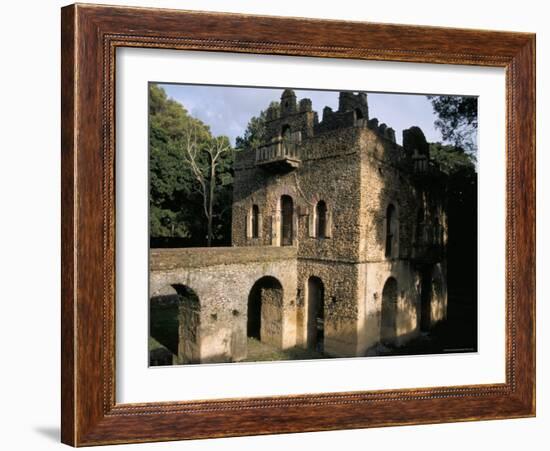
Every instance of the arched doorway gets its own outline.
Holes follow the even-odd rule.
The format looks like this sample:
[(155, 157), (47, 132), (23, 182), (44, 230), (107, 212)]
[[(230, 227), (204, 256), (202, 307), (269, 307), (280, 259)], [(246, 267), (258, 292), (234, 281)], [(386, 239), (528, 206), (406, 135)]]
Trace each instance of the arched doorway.
[(283, 289), (281, 284), (276, 278), (269, 276), (265, 276), (256, 281), (252, 287), (249, 294), (248, 299), (247, 336), (268, 343), (277, 343), (282, 336), (282, 319)]
[(281, 246), (289, 246), (293, 244), (293, 201), (291, 197), (287, 195), (283, 195), (281, 198)]
[(324, 348), (324, 285), (321, 279), (312, 275), (308, 280), (307, 285), (307, 344), (309, 348), (314, 349), (319, 352), (323, 352)]
[(392, 277), (389, 277), (384, 285), (382, 293), (381, 322), (380, 337), (381, 343), (391, 344), (395, 341), (396, 334), (397, 298), (398, 294), (398, 288), (396, 279)]

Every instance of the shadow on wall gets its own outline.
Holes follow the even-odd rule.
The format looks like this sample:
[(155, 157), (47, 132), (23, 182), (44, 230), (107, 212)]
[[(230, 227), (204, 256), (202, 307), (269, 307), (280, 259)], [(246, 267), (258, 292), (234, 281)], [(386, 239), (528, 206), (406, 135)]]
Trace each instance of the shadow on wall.
[(168, 295), (166, 296), (158, 296), (150, 298), (150, 337), (173, 354), (177, 355), (178, 351), (179, 333), (179, 310), (180, 300), (178, 295)]
[[(177, 362), (180, 351), (180, 336), (183, 332), (188, 338), (184, 341), (190, 345), (194, 342), (189, 336), (196, 332), (194, 321), (199, 307), (199, 300), (194, 291), (183, 285), (173, 285), (174, 294), (152, 297), (150, 301), (149, 334), (149, 362), (151, 366), (164, 365), (170, 365)], [(189, 355), (193, 355), (193, 350), (187, 350)]]
[[(420, 310), (416, 312), (415, 306), (400, 299), (401, 286), (395, 294), (392, 278), (386, 280), (383, 287), (377, 288), (382, 298), (380, 317), (380, 340), (383, 345), (395, 346), (406, 341), (410, 331), (420, 326), (425, 335), (432, 334), (432, 326), (441, 320), (433, 334), (437, 345), (430, 344), (426, 349), (461, 348), (471, 351), (477, 349), (477, 273), (477, 206), (476, 197), (477, 175), (474, 171), (466, 176), (454, 178), (440, 172), (429, 160), (429, 147), (421, 130), (417, 126), (403, 131), (403, 148), (388, 142), (374, 150), (374, 158), (368, 163), (370, 172), (369, 185), (378, 196), (370, 205), (373, 222), (367, 226), (367, 238), (378, 256), (387, 260), (410, 259), (415, 268), (421, 275), (420, 294)], [(422, 347), (413, 338), (412, 349), (419, 351)], [(461, 321), (468, 322), (461, 328), (455, 326)], [(448, 294), (448, 303), (440, 302), (444, 296)], [(392, 340), (392, 331), (398, 340)], [(439, 269), (438, 277), (433, 273)], [(370, 331), (359, 331), (367, 335)]]

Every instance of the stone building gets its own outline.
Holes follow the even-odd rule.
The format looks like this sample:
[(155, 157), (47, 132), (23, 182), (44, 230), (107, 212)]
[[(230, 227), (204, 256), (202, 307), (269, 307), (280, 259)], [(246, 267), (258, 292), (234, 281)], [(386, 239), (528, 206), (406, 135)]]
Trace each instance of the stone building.
[(340, 92), (337, 112), (326, 106), (320, 121), (309, 99), (297, 100), (295, 93), (287, 89), (282, 94), (280, 106), (268, 108), (264, 144), (258, 148), (236, 153), (231, 248), (156, 250), (151, 257), (151, 296), (178, 296), (178, 290), (193, 292), (193, 301), (184, 301), (180, 311), (179, 362), (239, 361), (246, 358), (247, 336), (284, 349), (296, 346), (311, 348), (331, 357), (362, 356), (379, 343), (400, 346), (446, 317), (447, 301), (445, 252), (447, 225), (444, 204), (445, 178), (430, 159), (428, 143), (418, 126), (403, 131), (403, 146), (397, 145), (393, 129), (369, 117), (367, 95), (363, 93)]

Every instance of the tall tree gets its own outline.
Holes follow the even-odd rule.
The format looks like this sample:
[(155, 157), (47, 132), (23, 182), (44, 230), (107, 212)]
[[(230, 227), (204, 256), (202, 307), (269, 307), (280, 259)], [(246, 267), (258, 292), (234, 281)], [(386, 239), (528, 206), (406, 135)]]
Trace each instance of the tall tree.
[(436, 128), (440, 130), (444, 141), (448, 142), (455, 146), (463, 149), (467, 152), (473, 154), (477, 153), (477, 148), (478, 106), (477, 97), (471, 96), (459, 96), (433, 95), (427, 97), (431, 102), (435, 113), (438, 117), (434, 124)]
[[(196, 126), (192, 125), (186, 131), (184, 140), (182, 140), (180, 146), (183, 156), (184, 161), (189, 165), (198, 185), (198, 189), (203, 201), (203, 208), (207, 221), (207, 246), (212, 246), (215, 191), (220, 164), (224, 156), (232, 150), (226, 137), (211, 138), (205, 145), (201, 145), (197, 138)], [(201, 151), (207, 155), (207, 165), (201, 162)]]

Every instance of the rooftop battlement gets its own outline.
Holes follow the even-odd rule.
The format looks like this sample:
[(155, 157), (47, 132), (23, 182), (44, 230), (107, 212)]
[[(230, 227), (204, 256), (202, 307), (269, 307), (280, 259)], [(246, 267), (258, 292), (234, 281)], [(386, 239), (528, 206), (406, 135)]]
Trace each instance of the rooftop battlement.
[(267, 111), (265, 145), (271, 145), (274, 139), (285, 139), (287, 134), (291, 134), (300, 131), (303, 138), (312, 137), (319, 134), (349, 127), (367, 127), (389, 140), (395, 142), (395, 131), (385, 124), (379, 124), (376, 118), (370, 119), (369, 112), (367, 94), (363, 92), (358, 93), (343, 91), (339, 93), (338, 111), (333, 111), (328, 105), (323, 109), (322, 120), (319, 122), (318, 113), (313, 111), (311, 99), (303, 98), (298, 102), (294, 90), (286, 89), (282, 94), (280, 104), (276, 106), (270, 106)]
[[(323, 110), (321, 122), (312, 107), (312, 100), (306, 97), (298, 101), (295, 92), (290, 89), (285, 89), (282, 94), (280, 104), (270, 106), (266, 113), (266, 127), (263, 144), (255, 150), (248, 152), (240, 152), (237, 158), (236, 167), (256, 166), (275, 173), (289, 172), (299, 168), (303, 162), (312, 158), (310, 147), (319, 145), (313, 143), (319, 139), (325, 141), (332, 137), (349, 140), (354, 136), (353, 129), (368, 129), (387, 144), (388, 152), (377, 152), (377, 158), (388, 158), (394, 162), (399, 161), (410, 167), (410, 171), (418, 175), (435, 172), (429, 157), (429, 145), (421, 129), (415, 126), (403, 131), (403, 146), (397, 144), (395, 130), (384, 123), (379, 123), (378, 118), (369, 118), (368, 96), (363, 92), (356, 93), (345, 91), (339, 92), (338, 110), (334, 111), (327, 105)], [(358, 147), (350, 144), (354, 148)]]

